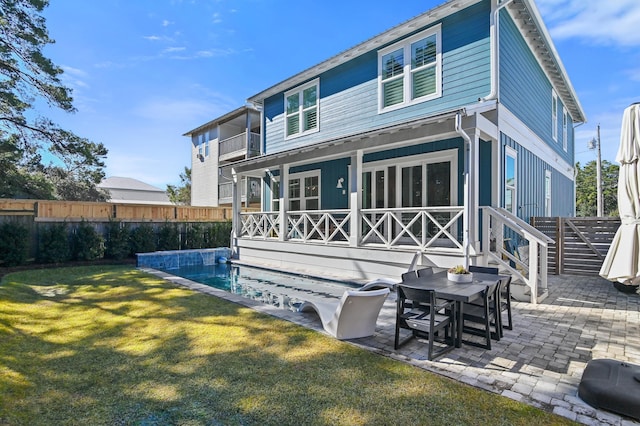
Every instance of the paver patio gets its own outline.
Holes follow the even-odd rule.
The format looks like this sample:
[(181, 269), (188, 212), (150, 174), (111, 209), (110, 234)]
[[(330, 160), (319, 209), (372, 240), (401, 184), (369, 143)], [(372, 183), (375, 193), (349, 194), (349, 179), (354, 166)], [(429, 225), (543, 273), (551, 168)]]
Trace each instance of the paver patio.
[[(609, 412), (595, 409), (583, 402), (577, 395), (577, 389), (587, 362), (593, 359), (608, 358), (640, 364), (640, 295), (621, 293), (603, 278), (564, 275), (549, 277), (549, 297), (538, 305), (520, 302), (513, 302), (514, 330), (506, 330), (502, 339), (493, 343), (490, 351), (466, 345), (432, 361), (425, 360), (426, 345), (414, 339), (396, 352), (393, 348), (395, 325), (395, 293), (388, 298), (380, 314), (375, 336), (350, 341), (361, 347), (417, 366), (483, 389), (545, 409), (587, 425), (636, 425), (640, 423)], [(159, 275), (181, 284), (317, 330), (323, 330), (319, 318), (311, 313), (297, 313), (270, 306), (179, 278), (174, 278), (160, 272)]]

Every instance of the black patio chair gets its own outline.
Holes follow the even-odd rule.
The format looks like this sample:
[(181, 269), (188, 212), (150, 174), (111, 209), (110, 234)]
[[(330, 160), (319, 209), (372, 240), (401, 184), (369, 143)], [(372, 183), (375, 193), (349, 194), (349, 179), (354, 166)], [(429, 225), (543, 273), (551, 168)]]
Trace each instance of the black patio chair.
[[(407, 287), (400, 285), (398, 287), (395, 337), (394, 342), (394, 348), (397, 349), (415, 337), (426, 339), (428, 344), (427, 359), (431, 360), (455, 348), (455, 302), (436, 299), (434, 291)], [(407, 329), (411, 331), (411, 335), (401, 341), (400, 336), (400, 329)], [(438, 342), (438, 349), (433, 345)]]
[[(500, 282), (497, 282), (493, 285), (487, 286), (481, 295), (480, 301), (469, 303), (463, 303), (462, 309), (463, 333), (468, 333), (484, 337), (484, 344), (478, 343), (474, 341), (463, 340), (465, 343), (481, 347), (491, 350), (491, 338), (499, 341), (501, 336), (500, 313), (498, 310), (500, 305)], [(493, 326), (494, 331), (490, 330)]]
[[(499, 319), (501, 328), (505, 328), (509, 330), (513, 329), (510, 287), (512, 276), (507, 276), (509, 277), (501, 281), (500, 286), (500, 314)], [(469, 266), (469, 272), (487, 273), (497, 275), (500, 273), (497, 267)], [(502, 313), (507, 312), (507, 323), (505, 324), (502, 319)]]

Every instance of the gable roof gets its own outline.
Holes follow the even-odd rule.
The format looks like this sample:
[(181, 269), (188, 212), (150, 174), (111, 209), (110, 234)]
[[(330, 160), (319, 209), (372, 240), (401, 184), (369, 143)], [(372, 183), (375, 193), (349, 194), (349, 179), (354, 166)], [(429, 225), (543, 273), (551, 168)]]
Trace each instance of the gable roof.
[[(343, 64), (360, 55), (380, 48), (388, 44), (411, 34), (417, 30), (435, 23), (443, 18), (477, 3), (483, 0), (449, 0), (442, 4), (334, 56), (291, 77), (249, 98), (250, 103), (260, 104), (264, 99), (299, 85), (317, 76), (321, 73)], [(514, 18), (538, 61), (551, 81), (556, 91), (569, 112), (574, 122), (585, 122), (586, 118), (576, 94), (544, 23), (533, 0), (512, 0), (506, 7)], [(505, 0), (500, 3), (506, 4)]]
[(138, 180), (133, 178), (123, 177), (118, 177), (114, 176), (104, 179), (100, 184), (96, 185), (101, 188), (108, 189), (121, 189), (141, 191), (159, 192), (164, 193), (165, 191), (159, 188)]

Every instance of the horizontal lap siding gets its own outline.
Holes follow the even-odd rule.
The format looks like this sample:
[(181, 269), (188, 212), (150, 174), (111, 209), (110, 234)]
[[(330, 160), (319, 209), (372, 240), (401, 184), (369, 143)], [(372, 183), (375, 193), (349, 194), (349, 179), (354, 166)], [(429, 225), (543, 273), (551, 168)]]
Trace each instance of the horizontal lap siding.
[(570, 164), (574, 163), (573, 127), (570, 118), (568, 124), (568, 150), (564, 150), (562, 140), (562, 103), (558, 97), (558, 140), (554, 141), (552, 137), (552, 86), (515, 24), (506, 10), (500, 12), (500, 102), (566, 161)]
[[(505, 145), (515, 149), (517, 153), (517, 188), (516, 215), (527, 222), (531, 216), (545, 216), (544, 204), (545, 198), (545, 170), (551, 170), (552, 189), (551, 194), (551, 210), (552, 216), (573, 216), (575, 211), (574, 194), (574, 182), (542, 160), (533, 153), (521, 146), (516, 141), (501, 133), (501, 140), (503, 147), (502, 158), (505, 158)], [(501, 179), (502, 195), (501, 205), (504, 205), (504, 175)]]
[(442, 20), (442, 97), (382, 114), (378, 114), (378, 51), (369, 52), (320, 75), (320, 111), (319, 132), (309, 135), (288, 140), (284, 140), (284, 95), (279, 94), (265, 100), (265, 152), (269, 154), (299, 147), (325, 140), (355, 134), (380, 127), (397, 124), (476, 102), (478, 98), (487, 95), (490, 90), (490, 43), (489, 36), (490, 2), (484, 1)]

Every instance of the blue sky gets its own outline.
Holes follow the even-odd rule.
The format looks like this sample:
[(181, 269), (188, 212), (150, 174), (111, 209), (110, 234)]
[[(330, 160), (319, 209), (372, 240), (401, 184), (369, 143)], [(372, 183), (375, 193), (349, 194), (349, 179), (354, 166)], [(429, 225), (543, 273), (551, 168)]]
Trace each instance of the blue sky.
[[(104, 144), (108, 149), (106, 176), (132, 177), (162, 188), (179, 182), (179, 175), (190, 162), (189, 140), (181, 134), (244, 104), (247, 98), (307, 68), (440, 4), (443, 0), (384, 2), (358, 0), (306, 2), (290, 0), (106, 0), (97, 1), (52, 0), (44, 15), (50, 35), (57, 43), (46, 48), (45, 54), (65, 70), (63, 81), (73, 92), (77, 113), (71, 115), (57, 111), (42, 111), (63, 127), (79, 135)], [(614, 162), (618, 146), (622, 113), (629, 104), (640, 100), (640, 0), (535, 0), (539, 8), (588, 118), (588, 123), (576, 128), (576, 160), (583, 164), (596, 158), (595, 153), (587, 148), (588, 141), (596, 136), (596, 125), (601, 124), (602, 158)]]

